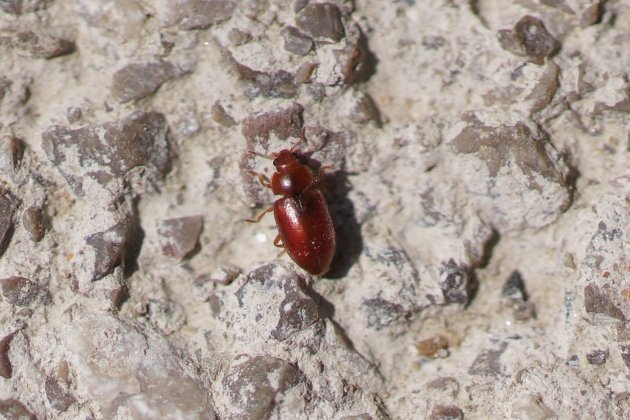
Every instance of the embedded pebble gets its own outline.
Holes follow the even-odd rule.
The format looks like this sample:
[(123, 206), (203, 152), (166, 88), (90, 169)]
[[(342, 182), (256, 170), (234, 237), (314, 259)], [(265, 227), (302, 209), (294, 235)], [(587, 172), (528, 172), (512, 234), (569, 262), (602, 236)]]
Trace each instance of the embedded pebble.
[(312, 39), (301, 32), (296, 28), (291, 26), (287, 26), (280, 32), (284, 39), (284, 49), (293, 54), (300, 55), (305, 55), (309, 53), (313, 47), (313, 43)]
[(295, 19), (298, 28), (315, 38), (326, 38), (336, 42), (340, 41), (344, 35), (344, 28), (339, 8), (335, 5), (331, 3), (309, 3), (298, 12)]
[(363, 124), (373, 121), (379, 128), (382, 123), (379, 109), (371, 96), (363, 93), (357, 100), (351, 111), (350, 117), (352, 121)]
[(26, 278), (17, 276), (5, 278), (0, 280), (0, 288), (3, 298), (12, 305), (23, 307), (30, 305), (42, 296), (42, 289), (38, 284)]
[(46, 129), (42, 135), (43, 147), (52, 164), (56, 166), (75, 192), (81, 196), (83, 190), (84, 178), (91, 178), (104, 186), (111, 181), (124, 176), (134, 168), (143, 166), (159, 175), (163, 174), (167, 171), (170, 159), (166, 135), (167, 129), (165, 118), (161, 113), (138, 111), (126, 118), (100, 125), (91, 124), (75, 129), (55, 125)]
[(527, 300), (527, 294), (525, 288), (525, 284), (521, 274), (518, 270), (514, 270), (509, 276), (505, 282), (502, 288), (501, 293), (504, 298), (511, 302), (523, 302)]
[(471, 375), (502, 375), (504, 372), (504, 367), (501, 361), (501, 357), (509, 345), (507, 342), (501, 342), (495, 348), (483, 350), (476, 358), (467, 372)]
[(218, 101), (213, 104), (211, 109), (212, 117), (214, 121), (220, 124), (225, 127), (231, 127), (237, 124), (234, 119), (225, 109)]
[(76, 402), (75, 398), (66, 390), (60, 384), (55, 377), (50, 376), (46, 378), (44, 387), (47, 399), (53, 409), (59, 412), (66, 412), (72, 404)]
[(499, 42), (504, 49), (511, 52), (516, 55), (527, 57), (535, 64), (542, 65), (546, 59), (555, 53), (559, 49), (559, 44), (547, 30), (541, 20), (535, 17), (527, 15), (520, 19), (514, 26), (513, 30), (500, 30), (498, 33)]
[(41, 207), (37, 206), (30, 206), (24, 210), (22, 217), (22, 224), (29, 234), (32, 241), (37, 242), (41, 241), (46, 233), (47, 225), (46, 215)]
[(253, 69), (235, 60), (232, 61), (241, 80), (245, 81), (249, 85), (246, 94), (251, 98), (261, 95), (268, 98), (292, 98), (299, 92), (293, 74), (285, 70), (279, 70), (273, 73), (269, 73)]
[(276, 136), (281, 140), (285, 140), (291, 137), (295, 138), (299, 138), (303, 125), (303, 119), (302, 114), (304, 110), (303, 106), (297, 103), (293, 103), (290, 107), (273, 112), (268, 112), (250, 116), (243, 121), (243, 125), (242, 132), (248, 143), (248, 146), (253, 150), (259, 144), (266, 150), (269, 144), (269, 139), (272, 134)]
[(164, 61), (140, 63), (130, 64), (115, 72), (113, 76), (111, 90), (113, 95), (119, 102), (124, 103), (131, 101), (136, 101), (146, 97), (158, 90), (161, 85), (170, 80), (178, 76), (182, 73), (174, 64)]
[(559, 74), (560, 68), (555, 62), (549, 62), (534, 87), (530, 92), (526, 99), (531, 102), (530, 108), (533, 113), (541, 111), (550, 104), (559, 87)]
[(2, 136), (0, 139), (0, 173), (6, 174), (11, 177), (15, 176), (19, 169), (24, 150), (24, 143), (19, 139), (12, 136)]
[(124, 264), (125, 250), (129, 232), (129, 226), (126, 221), (122, 221), (104, 231), (91, 234), (85, 237), (85, 244), (92, 248), (94, 256), (94, 264), (91, 273), (91, 281), (99, 280), (113, 272), (115, 268)]
[(595, 350), (591, 352), (586, 354), (586, 358), (588, 362), (592, 365), (601, 365), (605, 364), (609, 356), (609, 352), (607, 348), (606, 350)]
[(10, 379), (12, 375), (13, 369), (11, 362), (8, 355), (9, 350), (11, 341), (13, 338), (14, 333), (10, 333), (0, 339), (0, 376), (6, 379)]
[(187, 257), (194, 249), (198, 242), (203, 225), (203, 216), (198, 215), (178, 218), (174, 218), (161, 221), (157, 228), (160, 239), (163, 254), (167, 256), (181, 260)]
[(0, 186), (0, 257), (5, 250), (13, 234), (14, 222), (13, 218), (19, 202), (18, 198), (14, 196), (11, 192), (5, 189)]

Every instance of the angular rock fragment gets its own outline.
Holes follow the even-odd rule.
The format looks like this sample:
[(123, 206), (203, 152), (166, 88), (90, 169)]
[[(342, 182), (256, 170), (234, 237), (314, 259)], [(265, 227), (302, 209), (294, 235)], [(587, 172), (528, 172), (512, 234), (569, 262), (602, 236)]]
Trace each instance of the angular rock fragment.
[(181, 17), (180, 27), (185, 30), (192, 30), (205, 29), (214, 24), (220, 23), (230, 19), (235, 8), (235, 4), (233, 0), (184, 0), (179, 6), (180, 8), (179, 12)]
[(504, 342), (501, 342), (496, 349), (488, 349), (480, 353), (474, 361), (468, 371), (469, 374), (474, 375), (503, 375), (503, 366), (500, 360), (502, 354), (507, 349), (508, 343)]
[(124, 261), (126, 244), (129, 232), (129, 227), (127, 221), (122, 221), (104, 231), (95, 233), (88, 236), (85, 239), (86, 244), (92, 248), (95, 260), (91, 276), (91, 281), (99, 280), (107, 275), (112, 273), (116, 267), (120, 266)]
[(518, 270), (514, 270), (510, 275), (504, 284), (501, 291), (502, 296), (506, 299), (511, 302), (523, 302), (527, 300), (527, 294), (525, 290), (525, 284), (523, 280), (522, 276)]
[(253, 69), (233, 59), (233, 63), (240, 79), (248, 83), (250, 89), (245, 91), (249, 96), (253, 98), (259, 95), (269, 98), (290, 98), (295, 96), (299, 90), (293, 74), (283, 70), (279, 70), (271, 74)]
[(533, 113), (541, 111), (550, 104), (559, 86), (559, 76), (560, 70), (558, 65), (553, 62), (549, 62), (545, 70), (536, 82), (536, 84), (527, 97), (526, 100), (531, 101), (530, 109)]
[(231, 127), (237, 124), (234, 119), (225, 109), (218, 101), (213, 104), (211, 111), (211, 115), (214, 121), (220, 124), (225, 127)]
[(162, 114), (155, 112), (137, 112), (121, 120), (100, 125), (88, 125), (75, 129), (59, 126), (49, 127), (42, 135), (44, 149), (48, 157), (66, 179), (77, 195), (83, 195), (83, 186), (86, 176), (105, 186), (111, 181), (125, 176), (128, 172), (137, 167), (143, 166), (159, 176), (163, 175), (168, 169), (170, 158), (168, 148), (166, 120)]
[(134, 63), (126, 66), (114, 73), (113, 77), (111, 90), (112, 94), (119, 102), (124, 103), (131, 101), (136, 101), (148, 96), (158, 90), (161, 85), (170, 80), (181, 75), (183, 72), (170, 62), (158, 61), (159, 62), (139, 63)]
[(298, 393), (303, 399), (307, 399), (305, 379), (298, 368), (282, 360), (267, 356), (238, 356), (222, 380), (222, 387), (230, 402), (228, 408), (227, 418), (260, 419), (269, 418), (273, 415), (275, 406), (287, 398), (286, 393)]
[(10, 420), (37, 420), (37, 417), (23, 404), (19, 401), (15, 399), (5, 399), (0, 401), (0, 413), (4, 416)]
[(119, 409), (129, 414), (133, 418), (167, 418), (176, 413), (183, 418), (215, 419), (214, 411), (208, 400), (208, 394), (201, 381), (185, 362), (163, 337), (124, 322), (104, 313), (99, 314), (75, 319), (67, 330), (61, 336), (74, 372), (97, 411), (95, 414), (104, 418), (114, 418)]
[(11, 192), (5, 189), (0, 186), (0, 256), (4, 253), (12, 235), (13, 234), (14, 222), (13, 218), (18, 205), (19, 201)]
[(471, 275), (468, 268), (459, 265), (452, 258), (449, 261), (442, 263), (440, 270), (440, 285), (444, 297), (445, 303), (454, 303), (463, 304), (467, 303), (471, 295), (470, 290), (472, 283)]
[(312, 37), (329, 39), (335, 42), (339, 42), (344, 36), (344, 29), (341, 12), (336, 5), (329, 3), (309, 3), (298, 12), (295, 19), (297, 27)]
[(30, 206), (23, 212), (22, 219), (22, 224), (29, 234), (32, 241), (38, 242), (45, 236), (47, 225), (46, 217), (42, 208), (38, 206)]
[(69, 107), (66, 111), (66, 118), (68, 122), (68, 123), (73, 124), (77, 123), (81, 120), (83, 116), (83, 112), (81, 108), (79, 107)]
[(501, 45), (504, 49), (518, 56), (528, 57), (531, 62), (540, 65), (544, 64), (544, 60), (554, 54), (559, 49), (559, 44), (549, 33), (541, 20), (535, 17), (527, 15), (522, 18), (517, 22), (512, 30), (500, 30), (498, 33), (498, 38)]
[(603, 10), (603, 1), (598, 0), (594, 0), (579, 12), (579, 22), (581, 27), (584, 28), (597, 23), (601, 21)]
[(25, 51), (38, 58), (50, 59), (72, 53), (75, 49), (75, 45), (73, 41), (60, 38), (41, 32), (27, 31), (5, 31), (0, 33), (0, 45), (6, 45), (10, 47)]
[(285, 50), (293, 54), (300, 55), (305, 55), (309, 53), (313, 47), (313, 43), (312, 39), (301, 32), (296, 28), (292, 26), (287, 26), (281, 31), (284, 41), (284, 46)]
[(5, 174), (14, 177), (19, 169), (24, 149), (24, 145), (21, 140), (12, 136), (2, 136), (0, 139), (0, 174)]
[(305, 62), (295, 71), (295, 80), (297, 83), (304, 84), (310, 83), (310, 80), (313, 73), (317, 66), (317, 64), (309, 62)]
[(608, 349), (604, 350), (595, 350), (591, 352), (586, 354), (586, 358), (589, 363), (593, 365), (601, 365), (605, 364), (608, 357), (609, 357), (609, 353)]
[(593, 284), (588, 284), (584, 289), (584, 304), (587, 312), (603, 314), (616, 319), (623, 321), (627, 320), (626, 314), (630, 313), (630, 302), (621, 295), (619, 291), (607, 284), (600, 286)]
[(187, 257), (194, 249), (198, 242), (201, 232), (203, 224), (203, 216), (192, 216), (163, 220), (158, 227), (158, 232), (160, 239), (163, 254), (167, 256), (181, 260)]
[(243, 122), (242, 132), (247, 141), (248, 147), (254, 151), (259, 144), (266, 152), (269, 144), (269, 138), (273, 134), (281, 140), (286, 140), (289, 138), (299, 138), (303, 127), (303, 106), (297, 103), (295, 103), (289, 107), (275, 112), (269, 112), (251, 116), (246, 118)]
[(381, 119), (380, 112), (372, 97), (366, 94), (362, 94), (357, 100), (352, 109), (350, 115), (351, 120), (356, 123), (365, 124), (371, 121), (375, 123), (379, 128), (382, 124)]
[(39, 285), (26, 278), (17, 276), (5, 278), (0, 280), (0, 290), (4, 299), (12, 305), (23, 307), (28, 306), (42, 296), (43, 291)]
[(234, 28), (229, 31), (228, 38), (232, 44), (232, 45), (236, 46), (240, 46), (246, 44), (252, 40), (252, 35), (246, 32), (242, 31), (237, 28)]
[(75, 398), (63, 388), (55, 377), (50, 376), (46, 378), (44, 386), (46, 396), (53, 410), (60, 412), (66, 412), (70, 406), (76, 402)]
[(0, 377), (7, 379), (11, 378), (13, 370), (11, 362), (8, 355), (9, 350), (11, 341), (13, 338), (14, 333), (10, 333), (0, 339)]

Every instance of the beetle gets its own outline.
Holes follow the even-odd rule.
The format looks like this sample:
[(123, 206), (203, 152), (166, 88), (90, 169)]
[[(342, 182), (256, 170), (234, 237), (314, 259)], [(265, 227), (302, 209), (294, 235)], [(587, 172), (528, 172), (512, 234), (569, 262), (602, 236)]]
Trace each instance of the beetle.
[(326, 201), (318, 186), (325, 168), (321, 168), (317, 178), (310, 167), (300, 161), (299, 156), (295, 151), (297, 144), (290, 149), (285, 149), (266, 155), (249, 150), (252, 155), (272, 159), (275, 170), (270, 180), (266, 175), (252, 171), (248, 171), (257, 177), (263, 186), (272, 190), (273, 194), (282, 196), (255, 219), (244, 219), (250, 223), (257, 223), (268, 213), (273, 211), (278, 230), (278, 234), (274, 240), (275, 246), (284, 248), (294, 262), (313, 275), (322, 275), (329, 271), (336, 247), (336, 236)]

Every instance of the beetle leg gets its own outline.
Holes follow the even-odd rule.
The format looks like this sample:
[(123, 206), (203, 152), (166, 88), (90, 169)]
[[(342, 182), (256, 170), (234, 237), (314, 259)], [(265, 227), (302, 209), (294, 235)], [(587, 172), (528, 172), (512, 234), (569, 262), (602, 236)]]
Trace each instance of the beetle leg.
[(257, 223), (268, 213), (272, 211), (273, 211), (273, 206), (271, 206), (264, 211), (255, 219), (243, 219), (244, 222), (251, 223)]
[(302, 134), (297, 142), (291, 146), (290, 151), (292, 153), (296, 152), (298, 150), (298, 146), (306, 140), (304, 133), (303, 131)]
[(333, 166), (331, 165), (327, 165), (320, 167), (318, 174), (317, 181), (318, 182), (320, 182), (323, 177), (324, 179), (326, 170), (333, 168)]
[(273, 243), (273, 245), (276, 247), (285, 249), (283, 243), (281, 243), (281, 239), (279, 233), (274, 240)]
[(271, 188), (271, 182), (267, 176), (263, 174), (255, 172), (256, 171), (250, 170), (249, 173), (257, 177), (262, 185), (267, 188)]

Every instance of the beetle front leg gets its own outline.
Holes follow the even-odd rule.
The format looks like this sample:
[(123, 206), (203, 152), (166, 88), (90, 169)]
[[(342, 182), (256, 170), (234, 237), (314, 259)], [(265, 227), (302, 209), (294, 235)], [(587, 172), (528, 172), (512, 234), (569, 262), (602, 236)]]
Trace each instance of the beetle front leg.
[(273, 243), (274, 246), (280, 248), (284, 248), (284, 246), (281, 242), (281, 238), (279, 234), (278, 234), (274, 240)]
[(267, 188), (271, 188), (271, 182), (267, 176), (263, 174), (251, 170), (247, 172), (257, 177), (258, 177), (259, 181), (263, 186)]
[(272, 211), (273, 211), (273, 205), (272, 205), (264, 211), (255, 219), (243, 219), (244, 222), (251, 223), (257, 223), (268, 213)]

